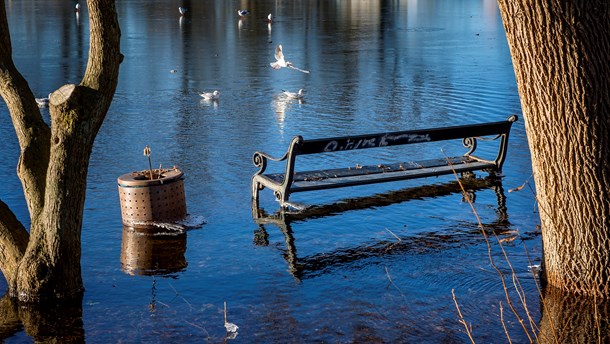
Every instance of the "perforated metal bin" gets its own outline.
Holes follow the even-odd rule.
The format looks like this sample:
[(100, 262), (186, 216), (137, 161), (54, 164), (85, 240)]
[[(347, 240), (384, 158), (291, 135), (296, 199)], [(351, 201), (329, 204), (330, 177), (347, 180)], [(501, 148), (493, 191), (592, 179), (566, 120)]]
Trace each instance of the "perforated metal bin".
[(183, 219), (187, 216), (186, 202), (184, 188), (184, 175), (179, 169), (161, 170), (161, 178), (147, 179), (147, 176), (140, 172), (134, 172), (122, 175), (118, 179), (118, 185), (120, 200), (122, 219), (123, 224), (136, 227), (140, 225), (147, 226), (154, 223), (175, 222)]

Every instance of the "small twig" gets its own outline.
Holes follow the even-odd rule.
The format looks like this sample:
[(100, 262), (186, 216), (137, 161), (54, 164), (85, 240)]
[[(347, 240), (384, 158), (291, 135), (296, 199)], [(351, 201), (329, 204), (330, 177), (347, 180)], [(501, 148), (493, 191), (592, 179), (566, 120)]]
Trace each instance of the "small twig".
[(387, 228), (385, 228), (386, 230), (387, 231), (395, 237), (399, 242), (403, 240), (395, 234), (390, 230)]
[(504, 319), (504, 315), (503, 310), (502, 303), (500, 300), (499, 304), (500, 308), (500, 319), (504, 330), (507, 337), (509, 343), (512, 343), (512, 341), (508, 332)]
[(227, 311), (226, 300), (224, 303), (224, 322), (227, 323)]
[(406, 299), (405, 295), (404, 294), (400, 288), (395, 284), (389, 273), (389, 271), (387, 267), (385, 267), (386, 274), (390, 283), (396, 288), (404, 299)]
[(462, 314), (454, 292), (454, 288), (452, 291), (451, 291), (455, 305), (460, 319), (459, 322), (463, 324), (465, 328), (467, 334), (473, 344), (475, 343), (475, 341), (472, 335), (472, 331), (471, 327), (467, 324)]
[(148, 157), (150, 176), (150, 180), (153, 180), (153, 173), (151, 160), (150, 155), (151, 157), (151, 150), (149, 146), (147, 144), (144, 149), (144, 156), (146, 156)]
[(207, 330), (204, 328), (198, 325), (185, 320), (186, 323), (193, 326), (194, 327), (195, 327), (205, 332), (206, 336), (209, 338), (210, 336)]

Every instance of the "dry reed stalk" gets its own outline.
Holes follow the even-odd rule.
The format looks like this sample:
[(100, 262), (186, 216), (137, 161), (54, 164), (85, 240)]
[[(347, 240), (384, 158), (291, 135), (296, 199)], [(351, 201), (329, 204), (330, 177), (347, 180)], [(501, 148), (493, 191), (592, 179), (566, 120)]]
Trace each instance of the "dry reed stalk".
[(389, 271), (387, 267), (385, 267), (386, 274), (390, 283), (397, 289), (403, 298), (403, 299), (407, 299), (406, 298), (404, 294), (400, 288), (395, 284), (389, 273)]
[[(449, 158), (445, 155), (447, 162), (452, 169), (458, 183), (466, 200), (468, 203), (476, 219), (487, 246), (489, 261), (500, 277), (503, 287), (507, 303), (523, 329), (531, 344), (535, 342), (522, 317), (518, 313), (509, 294), (508, 288), (504, 274), (497, 266), (493, 258), (491, 244), (488, 236), (480, 218), (470, 198), (466, 197), (467, 193), (456, 172)], [(509, 266), (513, 277), (513, 282), (515, 284), (516, 274), (505, 250), (497, 235), (493, 233)], [(524, 308), (529, 317), (529, 312), (527, 308), (527, 304), (523, 304)], [(537, 337), (534, 332), (534, 337)], [(445, 153), (443, 149), (443, 154)]]
[(509, 342), (510, 343), (512, 344), (512, 341), (508, 332), (504, 319), (504, 315), (503, 311), (502, 302), (499, 302), (500, 315), (500, 319), (504, 330), (506, 335)]
[(451, 291), (455, 305), (460, 319), (459, 322), (463, 324), (465, 328), (467, 334), (473, 344), (475, 344), (475, 341), (472, 335), (472, 330), (471, 326), (467, 324), (459, 307), (456, 296), (455, 295), (454, 289), (451, 290), (453, 291)]
[[(539, 295), (542, 302), (542, 309), (544, 310), (546, 307), (546, 303), (543, 296), (541, 287), (537, 278), (536, 277), (534, 269), (529, 269), (531, 270), (535, 285)], [(533, 266), (533, 264), (531, 258), (530, 258), (526, 243), (522, 239), (522, 243), (524, 247), (524, 249), (529, 266)], [(530, 326), (534, 329), (533, 331), (536, 333), (540, 333), (540, 330), (538, 326), (532, 317), (529, 317), (530, 322)], [(550, 318), (551, 325), (554, 326), (553, 324), (553, 320), (551, 319)], [(557, 341), (556, 337), (554, 341)]]
[(403, 240), (395, 234), (390, 230), (387, 228), (385, 228), (386, 230), (387, 231), (395, 237), (399, 242)]

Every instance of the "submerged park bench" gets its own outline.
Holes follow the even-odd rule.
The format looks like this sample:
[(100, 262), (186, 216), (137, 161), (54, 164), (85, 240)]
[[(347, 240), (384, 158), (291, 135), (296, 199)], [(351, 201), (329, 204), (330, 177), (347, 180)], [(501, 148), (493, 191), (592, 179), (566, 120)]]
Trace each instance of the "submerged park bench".
[[(503, 121), (457, 126), (339, 137), (306, 140), (301, 136), (296, 136), (292, 139), (287, 151), (282, 157), (274, 157), (263, 152), (255, 152), (253, 156), (253, 164), (260, 169), (252, 176), (252, 196), (254, 204), (258, 205), (259, 191), (265, 188), (271, 189), (281, 206), (285, 207), (292, 193), (396, 181), (459, 173), (471, 172), (477, 170), (500, 171), (506, 157), (509, 134), (512, 125), (518, 118), (515, 114)], [(319, 154), (375, 148), (449, 140), (462, 139), (463, 144), (468, 150), (464, 155), (417, 161), (401, 161), (390, 164), (381, 164), (366, 166), (355, 165), (350, 167), (321, 170), (295, 171), (296, 156), (302, 155)], [(477, 140), (492, 136), (491, 140), (500, 140), (497, 154), (491, 159), (483, 159), (473, 154), (477, 148)], [(286, 160), (284, 173), (265, 173), (269, 161), (281, 162)]]

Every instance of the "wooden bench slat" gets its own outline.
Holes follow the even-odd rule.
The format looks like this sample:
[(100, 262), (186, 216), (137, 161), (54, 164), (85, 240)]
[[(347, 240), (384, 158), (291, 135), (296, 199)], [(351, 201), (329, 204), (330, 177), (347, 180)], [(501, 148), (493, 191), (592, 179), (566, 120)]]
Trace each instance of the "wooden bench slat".
[[(355, 166), (346, 168), (342, 168), (323, 170), (307, 171), (295, 172), (293, 178), (293, 183), (304, 181), (310, 182), (325, 179), (343, 177), (351, 177), (363, 175), (386, 173), (411, 170), (415, 170), (447, 165), (448, 159), (431, 159), (414, 162), (413, 161), (381, 165), (367, 166)], [(468, 156), (448, 157), (451, 164), (455, 165), (477, 161)], [(265, 174), (268, 179), (281, 183), (284, 179), (285, 173)]]
[(462, 164), (451, 167), (446, 165), (420, 169), (413, 169), (402, 171), (397, 171), (381, 173), (359, 175), (345, 176), (333, 178), (323, 179), (315, 181), (293, 181), (291, 188), (291, 192), (296, 192), (325, 189), (371, 184), (385, 182), (398, 181), (435, 176), (446, 175), (454, 173), (460, 173), (491, 168), (496, 167), (493, 163), (473, 161), (467, 164)]

